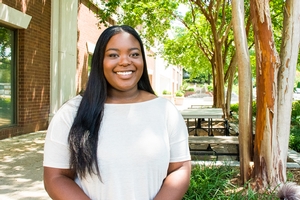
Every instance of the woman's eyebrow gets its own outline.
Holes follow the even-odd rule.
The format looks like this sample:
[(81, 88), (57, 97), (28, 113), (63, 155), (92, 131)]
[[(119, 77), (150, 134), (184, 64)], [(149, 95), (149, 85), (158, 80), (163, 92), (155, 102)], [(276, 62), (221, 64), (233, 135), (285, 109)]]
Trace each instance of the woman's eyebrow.
[(132, 48), (129, 49), (131, 50), (139, 50), (140, 52), (140, 49), (136, 47)]
[[(115, 51), (121, 51), (119, 49), (115, 48), (110, 48), (106, 50), (106, 52), (108, 51), (112, 51), (110, 50)], [(136, 47), (132, 47), (134, 48), (130, 48), (129, 51), (135, 50), (139, 50), (140, 52), (140, 49)]]
[(114, 51), (119, 51), (119, 49), (115, 48), (110, 48), (106, 50), (106, 52), (109, 51), (113, 50)]

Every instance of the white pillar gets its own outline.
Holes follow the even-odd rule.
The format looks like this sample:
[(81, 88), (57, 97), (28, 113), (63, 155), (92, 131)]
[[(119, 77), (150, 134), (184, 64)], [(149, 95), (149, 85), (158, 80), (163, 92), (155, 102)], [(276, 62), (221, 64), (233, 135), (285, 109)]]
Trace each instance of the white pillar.
[(77, 56), (77, 24), (78, 0), (52, 0), (51, 5), (51, 42), (50, 75), (50, 107), (49, 120), (50, 120), (62, 104), (70, 98), (76, 95), (76, 78)]

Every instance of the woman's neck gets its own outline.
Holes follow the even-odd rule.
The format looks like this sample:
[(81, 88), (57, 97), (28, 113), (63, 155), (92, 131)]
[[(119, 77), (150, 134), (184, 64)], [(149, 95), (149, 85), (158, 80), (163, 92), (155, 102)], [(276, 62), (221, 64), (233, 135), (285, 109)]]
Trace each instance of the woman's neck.
[(106, 98), (106, 103), (114, 103), (118, 104), (127, 103), (133, 103), (138, 102), (140, 101), (141, 91), (137, 89), (128, 91), (121, 91), (110, 89), (108, 91), (107, 100)]

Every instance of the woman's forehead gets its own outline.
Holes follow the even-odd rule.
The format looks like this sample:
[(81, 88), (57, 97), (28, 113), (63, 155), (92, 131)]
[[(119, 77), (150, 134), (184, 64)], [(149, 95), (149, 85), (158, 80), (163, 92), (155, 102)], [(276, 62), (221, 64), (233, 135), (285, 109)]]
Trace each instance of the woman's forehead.
[(111, 37), (107, 44), (106, 48), (116, 47), (129, 46), (134, 46), (140, 48), (140, 44), (138, 40), (131, 34), (126, 32), (121, 32)]

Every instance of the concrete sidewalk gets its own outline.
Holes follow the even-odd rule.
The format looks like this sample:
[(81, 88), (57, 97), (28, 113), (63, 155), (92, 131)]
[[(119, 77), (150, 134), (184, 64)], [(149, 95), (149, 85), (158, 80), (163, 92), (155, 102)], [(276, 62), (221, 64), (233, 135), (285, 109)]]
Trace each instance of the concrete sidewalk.
[(2, 140), (0, 140), (0, 200), (46, 200), (50, 199), (44, 189), (43, 182), (43, 169), (42, 165), (43, 159), (43, 154), (44, 140), (46, 131), (40, 131)]

